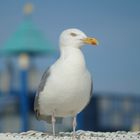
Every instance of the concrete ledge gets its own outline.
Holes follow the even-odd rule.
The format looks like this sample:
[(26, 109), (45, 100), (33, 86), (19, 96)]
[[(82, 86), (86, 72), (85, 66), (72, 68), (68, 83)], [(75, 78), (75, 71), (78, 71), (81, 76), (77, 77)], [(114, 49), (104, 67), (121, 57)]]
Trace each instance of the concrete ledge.
[[(76, 132), (77, 136), (76, 140), (140, 140), (140, 132), (128, 132), (122, 131), (112, 132), (99, 132), (85, 131), (79, 130)], [(61, 132), (54, 138), (51, 134), (45, 133), (34, 131), (27, 131), (29, 132), (17, 133), (0, 133), (0, 140), (72, 140), (72, 133), (68, 132)]]

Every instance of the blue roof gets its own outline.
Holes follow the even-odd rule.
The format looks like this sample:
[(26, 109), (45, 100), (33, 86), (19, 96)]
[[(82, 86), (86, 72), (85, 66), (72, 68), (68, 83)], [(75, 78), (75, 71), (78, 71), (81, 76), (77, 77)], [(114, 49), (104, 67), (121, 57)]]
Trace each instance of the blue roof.
[(26, 19), (19, 27), (16, 32), (14, 32), (10, 39), (6, 42), (4, 46), (0, 48), (0, 54), (5, 55), (17, 55), (22, 53), (26, 53), (30, 55), (39, 55), (50, 54), (54, 52), (55, 51), (50, 42), (44, 38), (43, 33), (38, 30), (30, 19)]

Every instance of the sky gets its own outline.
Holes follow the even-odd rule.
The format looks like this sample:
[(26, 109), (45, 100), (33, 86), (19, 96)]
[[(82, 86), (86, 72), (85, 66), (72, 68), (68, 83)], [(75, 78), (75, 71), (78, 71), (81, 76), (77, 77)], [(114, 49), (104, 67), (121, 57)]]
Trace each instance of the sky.
[[(34, 7), (34, 11), (32, 15), (32, 20), (36, 25), (38, 29), (43, 32), (44, 36), (52, 43), (55, 48), (59, 51), (59, 47), (58, 43), (60, 33), (65, 29), (70, 28), (77, 28), (83, 31), (89, 36), (95, 37), (99, 40), (100, 44), (98, 47), (85, 46), (82, 50), (85, 56), (87, 64), (89, 70), (93, 76), (94, 86), (94, 91), (101, 92), (111, 93), (138, 94), (140, 95), (140, 0), (68, 0), (70, 1), (62, 0), (0, 0), (0, 47), (2, 47), (4, 43), (24, 20), (23, 7), (27, 2), (33, 3)], [(36, 60), (38, 65), (41, 69), (45, 69), (50, 64), (54, 63), (56, 57), (50, 59), (41, 60)], [(4, 62), (0, 57), (0, 66), (1, 68)]]

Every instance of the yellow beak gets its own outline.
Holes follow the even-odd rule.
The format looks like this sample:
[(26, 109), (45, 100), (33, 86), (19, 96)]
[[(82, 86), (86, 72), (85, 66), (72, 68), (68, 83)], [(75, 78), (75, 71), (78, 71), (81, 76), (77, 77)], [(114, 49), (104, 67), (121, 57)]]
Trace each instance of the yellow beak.
[(99, 41), (98, 43), (97, 39), (89, 37), (88, 37), (84, 39), (83, 38), (83, 42), (86, 44), (95, 45), (99, 45)]

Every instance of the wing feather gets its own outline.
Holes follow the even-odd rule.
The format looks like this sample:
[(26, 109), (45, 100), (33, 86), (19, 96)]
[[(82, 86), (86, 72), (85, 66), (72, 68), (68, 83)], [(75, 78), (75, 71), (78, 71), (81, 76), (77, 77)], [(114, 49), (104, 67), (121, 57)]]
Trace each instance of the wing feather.
[(43, 91), (44, 88), (48, 78), (50, 76), (50, 72), (49, 67), (44, 73), (41, 79), (41, 81), (38, 87), (35, 97), (34, 103), (34, 107), (35, 115), (38, 120), (42, 120), (43, 119), (44, 120), (46, 118), (48, 118), (42, 115), (40, 115), (39, 100), (39, 95), (41, 91)]
[[(40, 114), (39, 100), (40, 92), (42, 92), (43, 91), (48, 78), (50, 76), (51, 72), (50, 73), (50, 68), (48, 68), (44, 73), (41, 79), (41, 81), (37, 90), (35, 97), (34, 103), (34, 107), (35, 115), (38, 120), (43, 120), (49, 122), (47, 123), (51, 123), (51, 116), (48, 116)], [(60, 117), (56, 117), (56, 123), (61, 123), (62, 122), (62, 118)]]

